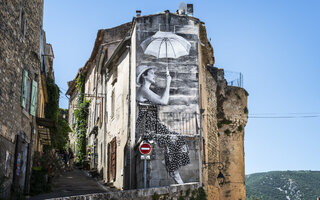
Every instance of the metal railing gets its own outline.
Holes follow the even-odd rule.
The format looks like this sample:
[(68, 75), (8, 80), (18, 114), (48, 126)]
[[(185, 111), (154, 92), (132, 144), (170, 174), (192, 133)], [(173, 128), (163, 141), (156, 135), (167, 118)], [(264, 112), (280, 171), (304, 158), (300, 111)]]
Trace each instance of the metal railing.
[(238, 72), (235, 72), (224, 70), (224, 75), (227, 82), (229, 86), (234, 86), (243, 88), (243, 77), (242, 73)]

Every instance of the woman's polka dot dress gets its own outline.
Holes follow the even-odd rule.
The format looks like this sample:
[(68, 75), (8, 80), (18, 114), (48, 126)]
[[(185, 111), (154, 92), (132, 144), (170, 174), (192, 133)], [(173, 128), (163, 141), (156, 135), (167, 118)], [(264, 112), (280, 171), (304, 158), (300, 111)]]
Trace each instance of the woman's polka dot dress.
[(136, 128), (137, 134), (141, 136), (144, 140), (155, 140), (159, 146), (165, 149), (165, 161), (166, 167), (168, 172), (172, 172), (179, 169), (182, 166), (184, 166), (190, 163), (189, 152), (188, 146), (184, 138), (178, 133), (170, 130), (158, 119), (157, 110), (157, 105), (142, 104), (144, 105), (138, 105), (139, 112), (138, 117), (136, 124)]

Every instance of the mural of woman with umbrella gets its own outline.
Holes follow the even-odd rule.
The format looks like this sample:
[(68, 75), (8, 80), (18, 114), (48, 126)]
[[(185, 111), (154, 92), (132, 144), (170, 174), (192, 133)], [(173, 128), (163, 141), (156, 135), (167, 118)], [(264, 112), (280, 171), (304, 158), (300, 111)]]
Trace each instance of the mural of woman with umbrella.
[(190, 163), (189, 152), (187, 144), (183, 137), (179, 133), (169, 130), (164, 124), (159, 121), (157, 114), (157, 104), (163, 105), (167, 105), (169, 100), (169, 92), (171, 80), (171, 77), (168, 70), (166, 76), (166, 86), (164, 91), (162, 95), (159, 95), (150, 90), (150, 86), (155, 83), (155, 75), (156, 67), (154, 66), (141, 65), (137, 67), (137, 74), (136, 82), (139, 87), (137, 91), (137, 101), (140, 102), (139, 107), (139, 112), (137, 122), (137, 133), (141, 132), (141, 137), (145, 140), (155, 140), (159, 146), (165, 148), (164, 163), (169, 174), (178, 184), (182, 184), (183, 182), (178, 170), (182, 166), (184, 166)]
[(166, 86), (164, 91), (162, 95), (160, 96), (152, 91), (151, 89), (150, 91), (150, 86), (155, 83), (155, 75), (156, 67), (153, 66), (141, 65), (137, 67), (137, 83), (138, 87), (140, 85), (139, 89), (137, 91), (137, 100), (140, 102), (146, 102), (148, 101), (152, 103), (158, 104), (167, 105), (169, 100), (169, 92), (171, 81), (171, 77), (169, 73), (169, 71), (167, 71), (166, 78)]

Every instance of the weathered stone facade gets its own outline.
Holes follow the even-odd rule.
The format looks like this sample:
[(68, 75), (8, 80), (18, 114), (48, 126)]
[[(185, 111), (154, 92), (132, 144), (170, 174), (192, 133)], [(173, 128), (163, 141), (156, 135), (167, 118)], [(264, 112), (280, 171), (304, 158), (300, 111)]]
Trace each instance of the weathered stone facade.
[[(77, 102), (78, 92), (75, 81), (80, 74), (86, 75), (85, 80), (85, 95), (86, 100), (90, 100), (90, 104), (88, 110), (88, 127), (86, 135), (87, 146), (86, 159), (89, 164), (88, 168), (97, 171), (107, 183), (110, 177), (114, 185), (121, 188), (123, 184), (123, 180), (120, 174), (124, 172), (121, 168), (117, 168), (118, 177), (114, 180), (110, 176), (110, 168), (108, 172), (107, 154), (111, 152), (106, 148), (113, 138), (117, 138), (117, 145), (122, 146), (126, 143), (119, 143), (126, 140), (127, 126), (124, 120), (125, 111), (127, 111), (126, 104), (125, 86), (127, 85), (128, 78), (127, 68), (123, 67), (123, 62), (127, 62), (127, 59), (114, 57), (109, 69), (103, 69), (104, 73), (100, 73), (103, 67), (113, 54), (119, 44), (131, 29), (131, 23), (126, 23), (113, 28), (99, 30), (91, 56), (83, 68), (81, 68), (73, 81), (69, 82), (69, 88), (66, 95), (70, 95), (69, 106), (69, 124), (72, 128), (74, 111), (77, 107)], [(111, 101), (112, 91), (117, 91), (115, 92), (121, 96), (117, 98), (118, 103), (116, 108), (117, 116), (111, 114)], [(76, 133), (74, 132), (69, 134), (70, 142), (71, 146), (76, 150)], [(117, 167), (123, 163), (123, 154), (118, 153), (117, 162)], [(118, 70), (118, 74), (112, 73), (114, 70)], [(120, 148), (117, 149), (121, 152)]]
[[(203, 45), (199, 45), (200, 49), (199, 53), (200, 83), (201, 108), (202, 112), (202, 124), (203, 136), (202, 147), (203, 151), (202, 158), (202, 180), (206, 188), (208, 199), (245, 199), (245, 182), (244, 159), (244, 128), (247, 122), (248, 117), (247, 106), (247, 92), (242, 88), (238, 87), (228, 86), (224, 76), (224, 70), (213, 67), (215, 60), (213, 56), (213, 48), (207, 39), (204, 26), (202, 25), (200, 31), (200, 38)], [(217, 178), (220, 172), (224, 175), (224, 183), (219, 185), (219, 181)]]
[[(28, 194), (32, 152), (36, 142), (35, 138), (37, 133), (36, 128), (36, 117), (38, 110), (36, 101), (40, 95), (36, 88), (39, 84), (41, 74), (40, 35), (42, 30), (43, 6), (43, 0), (11, 0), (9, 1), (2, 1), (0, 5), (0, 101), (0, 177), (3, 181), (0, 188), (2, 196), (9, 196), (11, 185), (15, 192), (27, 192)], [(23, 91), (23, 79), (28, 86)], [(20, 102), (23, 95), (24, 97), (24, 103)], [(25, 73), (25, 79), (22, 78)]]

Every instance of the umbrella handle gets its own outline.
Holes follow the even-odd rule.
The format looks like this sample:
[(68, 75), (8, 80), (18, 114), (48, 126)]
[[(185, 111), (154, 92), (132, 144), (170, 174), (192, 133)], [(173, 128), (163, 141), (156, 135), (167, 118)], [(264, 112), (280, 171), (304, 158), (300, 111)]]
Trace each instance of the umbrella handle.
[(166, 75), (169, 76), (170, 74), (168, 68), (168, 66), (166, 66)]

